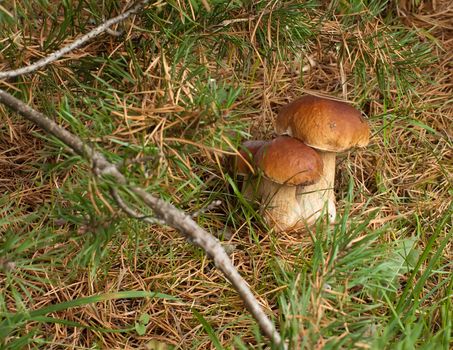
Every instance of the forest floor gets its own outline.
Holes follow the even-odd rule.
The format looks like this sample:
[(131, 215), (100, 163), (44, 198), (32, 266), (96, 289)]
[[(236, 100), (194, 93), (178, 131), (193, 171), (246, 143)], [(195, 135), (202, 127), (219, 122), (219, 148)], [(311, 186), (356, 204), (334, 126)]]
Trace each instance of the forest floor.
[[(97, 147), (112, 161), (122, 162), (126, 176), (190, 214), (220, 200), (222, 204), (197, 216), (198, 225), (219, 237), (232, 260), (292, 349), (451, 349), (452, 320), (453, 76), (453, 6), (450, 1), (235, 1), (153, 1), (144, 11), (112, 29), (121, 31), (120, 35), (104, 34), (37, 72), (1, 82), (0, 86)], [(90, 172), (90, 167), (56, 140), (0, 105), (0, 347), (6, 349), (40, 348), (53, 349), (265, 349), (266, 341), (233, 288), (201, 250), (188, 243), (174, 230), (157, 224), (150, 227), (121, 213), (103, 186)], [(369, 147), (338, 155), (335, 190), (339, 218), (333, 227), (319, 223), (310, 229), (278, 234), (267, 227), (258, 213), (259, 203), (247, 203), (238, 190), (236, 179), (225, 169), (226, 160), (246, 140), (275, 138), (274, 121), (280, 107), (309, 92), (344, 99), (363, 112), (373, 132)], [(0, 71), (25, 66), (69, 43), (127, 7), (129, 1), (15, 1), (0, 4)], [(144, 298), (141, 291), (156, 292)]]

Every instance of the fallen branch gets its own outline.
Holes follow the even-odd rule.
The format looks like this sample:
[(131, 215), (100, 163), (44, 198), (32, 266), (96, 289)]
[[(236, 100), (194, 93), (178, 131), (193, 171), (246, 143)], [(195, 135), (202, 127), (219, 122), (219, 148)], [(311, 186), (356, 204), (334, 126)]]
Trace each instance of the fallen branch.
[[(151, 209), (152, 209), (157, 219), (176, 229), (194, 244), (202, 248), (214, 262), (216, 267), (221, 270), (239, 294), (245, 305), (260, 326), (263, 332), (274, 344), (284, 347), (280, 335), (259, 304), (245, 281), (240, 275), (232, 263), (227, 254), (217, 239), (197, 225), (190, 215), (186, 214), (169, 203), (146, 192), (143, 188), (129, 184), (128, 180), (115, 165), (111, 164), (102, 154), (83, 142), (79, 137), (71, 133), (43, 114), (35, 110), (0, 88), (0, 102), (26, 118), (57, 138), (65, 144), (73, 151), (85, 159), (91, 164), (93, 172), (99, 177), (108, 176), (120, 187), (124, 186)], [(129, 215), (135, 218), (140, 215), (126, 205), (117, 192), (113, 190), (112, 194), (121, 208)]]
[(141, 0), (136, 5), (117, 16), (106, 21), (70, 44), (60, 49), (45, 57), (30, 65), (14, 70), (0, 72), (0, 79), (7, 79), (30, 73), (37, 70), (58, 59), (83, 45), (88, 41), (105, 31), (110, 33), (115, 32), (110, 30), (111, 26), (120, 22), (123, 21), (143, 8), (151, 0)]

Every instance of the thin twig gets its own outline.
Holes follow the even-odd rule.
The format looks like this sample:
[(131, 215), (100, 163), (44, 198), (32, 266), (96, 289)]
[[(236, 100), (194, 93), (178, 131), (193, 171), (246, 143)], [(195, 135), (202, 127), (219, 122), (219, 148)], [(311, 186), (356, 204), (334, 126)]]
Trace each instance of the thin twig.
[(126, 166), (134, 164), (144, 163), (149, 161), (153, 161), (156, 160), (157, 155), (150, 155), (148, 156), (144, 156), (134, 159), (123, 159), (120, 163), (119, 161), (118, 165), (120, 168)]
[(146, 5), (151, 0), (141, 0), (136, 5), (119, 15), (106, 21), (70, 44), (60, 49), (28, 66), (13, 70), (0, 72), (0, 79), (6, 79), (30, 73), (41, 68), (54, 61), (60, 58), (66, 54), (78, 48), (103, 32), (109, 30), (109, 27), (126, 19), (130, 16), (136, 13)]
[(202, 208), (198, 210), (191, 214), (191, 218), (195, 218), (204, 213), (208, 211), (210, 211), (218, 207), (222, 204), (222, 201), (220, 200), (214, 200), (214, 201), (204, 208)]
[(128, 215), (133, 218), (140, 220), (152, 225), (152, 224), (156, 224), (165, 225), (165, 222), (154, 217), (143, 215), (136, 211), (126, 204), (116, 189), (112, 188), (111, 187), (110, 192), (113, 198), (121, 209)]
[(110, 35), (115, 36), (113, 37), (118, 37), (122, 35), (123, 33), (124, 32), (120, 30), (118, 31), (112, 30), (114, 29), (107, 28), (105, 31)]
[(71, 133), (43, 114), (35, 110), (6, 92), (0, 89), (0, 102), (34, 123), (63, 142), (75, 152), (90, 162), (94, 173), (99, 176), (107, 176), (119, 185), (125, 186), (148, 206), (155, 213), (157, 218), (165, 222), (165, 224), (176, 229), (190, 241), (204, 250), (208, 256), (213, 259), (216, 267), (221, 270), (239, 294), (245, 305), (260, 326), (263, 332), (274, 344), (285, 347), (278, 332), (261, 307), (258, 301), (254, 296), (244, 279), (240, 275), (232, 263), (229, 257), (217, 239), (197, 225), (191, 217), (167, 202), (148, 193), (142, 187), (130, 185), (126, 178), (115, 165), (111, 164), (102, 154), (83, 142), (79, 137)]

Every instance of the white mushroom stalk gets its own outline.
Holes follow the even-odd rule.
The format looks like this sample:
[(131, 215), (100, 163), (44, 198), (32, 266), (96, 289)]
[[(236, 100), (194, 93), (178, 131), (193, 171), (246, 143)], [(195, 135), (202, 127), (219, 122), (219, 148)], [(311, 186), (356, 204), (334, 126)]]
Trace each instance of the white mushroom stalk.
[(329, 223), (333, 223), (336, 218), (336, 212), (334, 188), (335, 174), (335, 167), (336, 153), (330, 152), (318, 151), (324, 164), (321, 178), (316, 184), (305, 186), (298, 186), (296, 192), (296, 198), (300, 207), (301, 216), (306, 219), (306, 223), (309, 225), (314, 223), (321, 215), (326, 214)]
[(291, 186), (277, 183), (262, 177), (258, 191), (258, 195), (261, 200), (262, 204), (260, 208), (260, 213), (263, 217), (268, 225), (274, 228), (276, 232), (278, 232), (296, 228), (301, 225), (301, 209), (298, 201), (296, 197), (296, 186)]

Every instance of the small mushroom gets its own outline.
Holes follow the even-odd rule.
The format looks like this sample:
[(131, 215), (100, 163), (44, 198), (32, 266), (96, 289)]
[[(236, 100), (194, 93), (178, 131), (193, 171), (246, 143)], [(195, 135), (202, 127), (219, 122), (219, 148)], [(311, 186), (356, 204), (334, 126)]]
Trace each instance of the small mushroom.
[(336, 153), (342, 152), (355, 147), (364, 147), (369, 143), (370, 131), (369, 127), (359, 111), (346, 103), (310, 95), (306, 95), (283, 107), (278, 114), (276, 122), (276, 130), (279, 135), (287, 134), (300, 140), (309, 146), (319, 151), (324, 164), (323, 175), (320, 181), (313, 185), (298, 189), (298, 197), (301, 205), (306, 211), (305, 215), (311, 215), (315, 220), (323, 210), (327, 208), (329, 221), (334, 222), (336, 214), (334, 190), (335, 170), (335, 163)]
[(259, 196), (262, 202), (260, 211), (267, 223), (277, 231), (284, 231), (301, 227), (305, 225), (302, 209), (296, 197), (296, 186), (304, 186), (316, 183), (321, 177), (323, 165), (322, 160), (317, 152), (297, 139), (286, 136), (281, 136), (260, 147), (255, 155), (255, 162), (257, 167), (262, 170), (263, 175), (259, 187)]
[(253, 180), (253, 176), (255, 173), (254, 167), (254, 163), (253, 159), (258, 150), (264, 145), (270, 141), (256, 140), (251, 140), (243, 142), (239, 149), (239, 153), (231, 158), (231, 162), (230, 167), (235, 174), (243, 178), (241, 191), (244, 198), (251, 201), (255, 198), (256, 191), (255, 188), (256, 183)]

